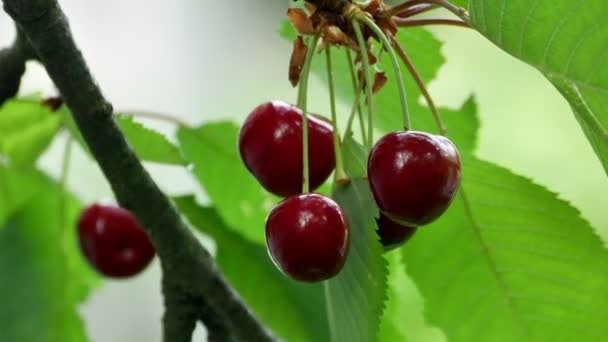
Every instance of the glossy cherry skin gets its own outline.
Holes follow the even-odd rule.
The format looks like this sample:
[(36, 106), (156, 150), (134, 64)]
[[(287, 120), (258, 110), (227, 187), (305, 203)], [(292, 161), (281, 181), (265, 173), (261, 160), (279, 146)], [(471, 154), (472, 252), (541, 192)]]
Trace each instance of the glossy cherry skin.
[(155, 255), (155, 250), (147, 235), (130, 212), (119, 207), (95, 204), (86, 208), (81, 214), (78, 224), (78, 235), (82, 253), (92, 266), (100, 273), (109, 277), (121, 278), (133, 276), (141, 271), (148, 265)]
[(307, 282), (314, 282), (328, 279), (336, 275), (343, 268), (349, 249), (349, 230), (346, 218), (341, 208), (331, 199), (319, 194), (309, 193), (289, 197), (281, 202), (270, 212), (266, 222), (266, 239), (269, 255), (277, 267), (286, 275), (296, 280)]
[(400, 246), (410, 239), (415, 233), (417, 228), (402, 225), (391, 220), (385, 214), (381, 214), (379, 219), (376, 220), (378, 227), (377, 232), (380, 238), (380, 241), (385, 250), (388, 251), (396, 248)]
[(414, 227), (427, 224), (438, 218), (448, 207), (454, 197), (460, 183), (461, 173), (459, 156), (456, 147), (446, 138), (422, 132), (410, 131), (406, 132), (400, 131), (387, 134), (375, 144), (370, 153), (368, 161), (368, 174), (371, 190), (375, 200), (382, 212), (392, 220), (406, 226)]
[[(241, 158), (247, 168), (265, 189), (279, 196), (285, 197), (301, 193), (303, 180), (302, 173), (302, 111), (298, 108), (284, 102), (272, 101), (260, 105), (251, 112), (244, 123), (239, 134), (239, 150)], [(323, 184), (334, 168), (335, 162), (332, 135), (332, 125), (325, 120), (309, 114), (308, 119), (309, 141), (309, 161), (310, 187), (312, 191)]]

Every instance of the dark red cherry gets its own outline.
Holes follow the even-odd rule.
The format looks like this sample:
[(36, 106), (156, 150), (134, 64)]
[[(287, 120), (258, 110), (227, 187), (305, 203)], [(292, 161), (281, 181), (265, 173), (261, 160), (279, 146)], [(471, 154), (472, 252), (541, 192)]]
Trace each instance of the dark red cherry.
[(427, 224), (438, 218), (447, 208), (452, 200), (459, 186), (461, 173), (459, 157), (456, 147), (446, 138), (422, 132), (409, 131), (389, 133), (377, 142), (370, 153), (368, 161), (368, 175), (372, 193), (381, 211), (394, 221), (407, 226), (418, 226)]
[(342, 268), (345, 262), (349, 247), (349, 231), (347, 221), (343, 212), (336, 202), (329, 198), (319, 194), (309, 193), (289, 197), (278, 204), (270, 213), (266, 221), (266, 241), (269, 254), (276, 266), (286, 275), (296, 280), (308, 282), (314, 282), (328, 279), (336, 275)]
[(405, 226), (395, 222), (391, 220), (384, 214), (380, 214), (380, 218), (376, 220), (378, 225), (378, 230), (377, 232), (380, 238), (380, 241), (386, 251), (388, 251), (398, 247), (404, 243), (412, 237), (415, 232), (417, 228)]
[[(260, 105), (251, 112), (244, 123), (239, 134), (239, 149), (241, 158), (247, 168), (267, 191), (285, 197), (301, 193), (303, 180), (302, 173), (302, 111), (298, 108), (284, 102), (272, 101)], [(309, 142), (309, 161), (310, 187), (312, 191), (323, 184), (334, 168), (335, 164), (332, 135), (332, 126), (324, 119), (320, 119), (310, 114), (308, 118)]]
[(107, 276), (120, 278), (132, 276), (143, 270), (150, 262), (154, 256), (155, 250), (147, 235), (130, 212), (119, 207), (95, 204), (85, 209), (81, 214), (78, 224), (78, 233), (80, 245), (82, 252), (91, 265), (99, 272)]

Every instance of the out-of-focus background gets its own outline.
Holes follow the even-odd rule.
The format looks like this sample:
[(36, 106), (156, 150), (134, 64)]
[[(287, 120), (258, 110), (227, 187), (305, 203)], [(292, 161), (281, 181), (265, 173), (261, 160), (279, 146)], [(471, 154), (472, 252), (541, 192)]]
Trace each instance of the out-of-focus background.
[[(62, 5), (69, 18), (75, 37), (100, 85), (117, 110), (146, 110), (170, 114), (191, 123), (222, 119), (242, 120), (257, 104), (270, 99), (295, 100), (295, 92), (288, 83), (286, 74), (291, 45), (278, 37), (277, 30), (289, 3), (285, 1), (211, 1), (189, 0), (175, 1), (61, 0)], [(474, 93), (478, 101), (482, 125), (478, 155), (526, 176), (558, 193), (581, 210), (583, 216), (590, 221), (606, 241), (608, 237), (608, 216), (605, 211), (608, 180), (564, 99), (538, 72), (504, 53), (472, 30), (441, 26), (432, 30), (444, 44), (443, 52), (448, 61), (429, 89), (440, 105), (458, 107), (470, 93)], [(139, 276), (129, 281), (106, 281), (81, 308), (92, 342), (160, 341), (162, 301), (160, 294), (160, 268), (156, 262)], [(84, 154), (76, 152), (72, 162), (70, 185), (85, 202), (111, 198), (111, 193), (98, 168)], [(153, 177), (171, 194), (196, 193), (204, 200), (204, 195), (188, 173), (176, 167), (148, 165)], [(57, 94), (44, 71), (37, 63), (30, 63), (21, 91), (24, 95), (35, 92), (51, 95)], [(58, 174), (62, 145), (57, 141), (39, 163), (52, 174)], [(4, 13), (0, 13), (0, 46), (9, 45), (14, 35), (13, 23)], [(318, 80), (312, 80), (311, 97), (326, 98), (325, 86)], [(147, 125), (171, 135), (174, 129), (169, 125), (146, 120)], [(314, 111), (327, 112), (327, 103), (323, 101), (310, 104)], [(198, 329), (194, 340), (204, 341), (204, 332)]]

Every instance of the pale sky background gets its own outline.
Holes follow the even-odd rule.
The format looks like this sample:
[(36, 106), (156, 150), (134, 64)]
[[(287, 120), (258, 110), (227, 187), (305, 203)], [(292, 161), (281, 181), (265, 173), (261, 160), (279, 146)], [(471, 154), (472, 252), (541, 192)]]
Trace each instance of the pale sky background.
[[(240, 120), (259, 103), (272, 99), (295, 100), (295, 93), (285, 78), (291, 45), (281, 40), (276, 33), (289, 1), (228, 1), (60, 0), (70, 20), (76, 39), (101, 87), (116, 109), (135, 109), (169, 113), (191, 123), (228, 118)], [(538, 72), (503, 53), (475, 32), (449, 27), (434, 30), (438, 38), (446, 42), (443, 51), (449, 62), (429, 88), (439, 104), (457, 108), (472, 91), (477, 95), (482, 123), (478, 155), (526, 176), (556, 192), (579, 208), (606, 240), (608, 236), (608, 218), (605, 208), (608, 180), (582, 133), (566, 102)], [(160, 341), (162, 306), (160, 294), (160, 270), (157, 261), (141, 275), (128, 281), (106, 281), (81, 308), (89, 334), (94, 342)], [(97, 167), (81, 153), (75, 153), (69, 184), (86, 203), (112, 196)], [(204, 195), (190, 175), (184, 169), (148, 165), (153, 176), (168, 193), (175, 194), (196, 192), (203, 199)], [(40, 66), (30, 62), (21, 93), (41, 92), (54, 95), (53, 86)], [(62, 144), (55, 143), (39, 164), (53, 175), (58, 174)], [(10, 44), (15, 31), (7, 15), (0, 13), (0, 46)], [(326, 88), (317, 80), (312, 80), (311, 91), (323, 96)], [(145, 123), (168, 134), (174, 133), (170, 126), (152, 122)], [(312, 110), (327, 112), (327, 102), (311, 103)], [(204, 333), (198, 330), (194, 341), (204, 341)]]

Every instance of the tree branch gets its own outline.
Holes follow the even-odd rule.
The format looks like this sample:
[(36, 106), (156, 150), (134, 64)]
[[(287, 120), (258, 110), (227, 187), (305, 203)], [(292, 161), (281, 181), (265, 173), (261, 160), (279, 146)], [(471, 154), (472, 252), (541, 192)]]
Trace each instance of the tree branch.
[[(74, 41), (66, 18), (56, 0), (3, 0), (5, 10), (15, 21), (28, 38), (37, 55), (62, 95), (92, 153), (110, 184), (120, 205), (132, 212), (146, 230), (156, 248), (163, 270), (163, 291), (168, 304), (184, 305), (183, 299), (198, 299), (192, 303), (207, 303), (209, 307), (238, 341), (275, 341), (273, 337), (252, 314), (224, 279), (208, 252), (201, 246), (169, 200), (159, 189), (127, 143), (112, 117), (112, 106), (103, 96)], [(169, 305), (164, 321), (172, 329), (189, 329), (194, 326), (189, 322), (184, 323), (183, 327), (177, 326), (176, 316), (190, 311), (180, 311)], [(165, 336), (165, 341), (173, 340), (173, 336)]]
[(25, 72), (26, 62), (30, 59), (34, 58), (34, 54), (26, 37), (18, 28), (17, 30), (17, 35), (15, 40), (11, 47), (0, 50), (0, 105), (2, 105), (6, 100), (15, 96), (19, 89), (21, 78)]

